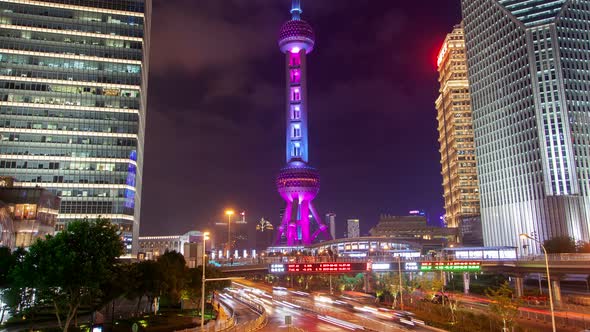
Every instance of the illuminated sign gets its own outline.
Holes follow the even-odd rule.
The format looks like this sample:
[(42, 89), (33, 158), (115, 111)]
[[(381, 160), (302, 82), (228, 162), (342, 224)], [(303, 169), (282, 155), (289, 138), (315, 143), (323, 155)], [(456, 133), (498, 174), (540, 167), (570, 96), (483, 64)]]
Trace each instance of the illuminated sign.
[(418, 263), (416, 262), (406, 262), (405, 264), (405, 268), (403, 268), (407, 271), (418, 271), (419, 269)]
[(285, 271), (284, 264), (271, 264), (269, 269), (270, 273), (284, 273)]
[(371, 266), (370, 263), (345, 263), (335, 262), (333, 263), (305, 263), (283, 264), (271, 264), (269, 268), (270, 273), (328, 273), (351, 272), (356, 272), (369, 271)]
[(371, 269), (374, 270), (390, 270), (391, 266), (391, 264), (389, 263), (374, 263), (371, 265)]
[(439, 262), (422, 262), (420, 265), (420, 270), (423, 271), (476, 271), (481, 269), (481, 262), (477, 261), (441, 261)]

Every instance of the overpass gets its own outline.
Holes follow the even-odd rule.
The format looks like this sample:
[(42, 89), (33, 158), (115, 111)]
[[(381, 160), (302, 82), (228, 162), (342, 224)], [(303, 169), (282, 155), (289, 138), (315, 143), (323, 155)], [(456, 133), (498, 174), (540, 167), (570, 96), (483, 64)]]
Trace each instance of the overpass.
[[(467, 259), (435, 260), (430, 257), (408, 258), (401, 257), (381, 256), (366, 258), (354, 258), (346, 257), (331, 259), (325, 256), (270, 257), (260, 258), (256, 261), (239, 261), (231, 265), (224, 264), (220, 267), (221, 271), (229, 275), (235, 276), (272, 274), (276, 275), (301, 274), (337, 274), (400, 271), (407, 273), (414, 272), (464, 272), (464, 284), (469, 287), (469, 272), (483, 272), (509, 275), (515, 279), (516, 296), (522, 296), (524, 279), (528, 274), (546, 274), (544, 255), (520, 257), (513, 259)], [(561, 291), (560, 280), (569, 274), (583, 274), (590, 275), (590, 254), (549, 254), (548, 259), (555, 302), (559, 304), (561, 300)]]

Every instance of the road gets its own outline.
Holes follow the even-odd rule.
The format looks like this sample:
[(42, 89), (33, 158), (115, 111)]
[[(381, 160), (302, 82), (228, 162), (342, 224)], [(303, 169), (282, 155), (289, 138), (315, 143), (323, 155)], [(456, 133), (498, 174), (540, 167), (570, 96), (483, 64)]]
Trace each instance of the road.
[(267, 314), (268, 320), (266, 326), (260, 331), (270, 331), (274, 332), (281, 331), (287, 331), (289, 327), (285, 322), (285, 316), (291, 316), (292, 322), (292, 326), (299, 328), (305, 331), (320, 332), (324, 332), (341, 331), (342, 329), (332, 324), (321, 321), (315, 314), (298, 310), (283, 303), (275, 303), (270, 295), (260, 296), (250, 293), (238, 293), (234, 292), (226, 292), (222, 293), (224, 298), (222, 301), (234, 309), (239, 324), (258, 318), (258, 313), (235, 299), (227, 300), (229, 296), (236, 298), (243, 296), (249, 297), (245, 300), (257, 301), (255, 302), (263, 306)]
[[(364, 308), (366, 312), (339, 307), (330, 303), (318, 302), (311, 296), (298, 296), (291, 292), (272, 292), (272, 288), (266, 285), (245, 281), (241, 281), (233, 285), (237, 287), (255, 288), (268, 294), (273, 294), (272, 299), (272, 303), (269, 298), (265, 305), (270, 318), (269, 327), (279, 324), (284, 320), (284, 316), (288, 314), (292, 315), (294, 325), (306, 331), (341, 331), (346, 329), (351, 330), (366, 328), (377, 331), (406, 331), (405, 326), (399, 325), (392, 321), (392, 313), (379, 311), (375, 307), (358, 305)], [(427, 327), (416, 325), (411, 330), (422, 332), (433, 331)]]
[(236, 324), (240, 324), (248, 322), (257, 319), (260, 315), (255, 311), (246, 305), (241, 303), (242, 302), (237, 301), (230, 297), (228, 293), (221, 293), (225, 295), (222, 300), (227, 306), (231, 307), (234, 311), (234, 317)]
[(291, 309), (283, 306), (275, 305), (270, 306), (265, 304), (265, 309), (267, 310), (268, 318), (268, 324), (262, 331), (276, 332), (277, 331), (287, 331), (288, 327), (285, 323), (285, 316), (292, 316), (292, 325), (305, 331), (318, 332), (323, 332), (342, 331), (341, 327), (322, 321), (317, 318), (317, 314), (313, 314), (308, 312), (304, 312), (296, 309)]

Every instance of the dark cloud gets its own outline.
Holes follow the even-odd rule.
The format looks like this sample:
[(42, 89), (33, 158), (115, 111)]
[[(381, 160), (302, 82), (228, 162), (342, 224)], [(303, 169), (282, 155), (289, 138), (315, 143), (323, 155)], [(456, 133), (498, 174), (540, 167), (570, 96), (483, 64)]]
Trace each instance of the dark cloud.
[[(226, 206), (247, 210), (251, 222), (263, 217), (277, 223), (282, 203), (274, 187), (274, 177), (284, 162), (284, 58), (277, 48), (276, 37), (282, 22), (288, 19), (289, 0), (154, 0), (150, 82), (141, 234), (181, 233), (220, 219)], [(322, 173), (322, 190), (316, 201), (321, 213), (332, 211), (337, 213), (340, 226), (348, 217), (360, 217), (365, 233), (381, 213), (405, 213), (408, 209), (425, 208), (434, 216), (442, 212), (442, 196), (434, 103), (438, 90), (434, 58), (445, 35), (460, 18), (458, 1), (425, 0), (420, 2), (380, 0), (312, 1), (303, 1), (304, 18), (312, 24), (317, 36), (316, 48), (309, 58), (310, 118), (310, 160)]]

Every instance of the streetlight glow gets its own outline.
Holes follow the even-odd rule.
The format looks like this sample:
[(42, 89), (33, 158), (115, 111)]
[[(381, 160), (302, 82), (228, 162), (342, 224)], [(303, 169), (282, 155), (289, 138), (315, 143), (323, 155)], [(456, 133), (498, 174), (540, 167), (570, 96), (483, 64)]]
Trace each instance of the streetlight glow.
[(202, 235), (203, 235), (202, 258), (202, 278), (201, 301), (201, 331), (204, 331), (204, 317), (205, 297), (205, 287), (206, 277), (205, 273), (206, 263), (206, 241), (210, 239), (209, 237), (210, 233), (208, 232), (203, 232)]
[(545, 247), (543, 243), (538, 240), (530, 235), (522, 232), (519, 236), (523, 239), (528, 239), (533, 241), (539, 244), (542, 249), (544, 254), (546, 271), (547, 277), (548, 290), (550, 303), (550, 307), (552, 324), (552, 332), (556, 332), (556, 328), (554, 311), (553, 298), (551, 282), (549, 269), (549, 265), (547, 252)]
[(226, 210), (225, 213), (226, 215), (230, 216), (234, 214), (234, 211), (230, 209), (228, 210)]
[(529, 235), (525, 233), (521, 233), (519, 236), (521, 237), (519, 238), (526, 239), (524, 238), (534, 240), (536, 239), (533, 238)]

